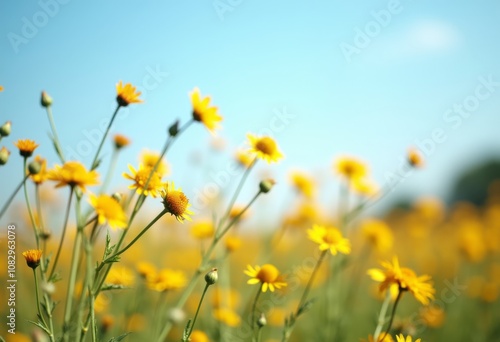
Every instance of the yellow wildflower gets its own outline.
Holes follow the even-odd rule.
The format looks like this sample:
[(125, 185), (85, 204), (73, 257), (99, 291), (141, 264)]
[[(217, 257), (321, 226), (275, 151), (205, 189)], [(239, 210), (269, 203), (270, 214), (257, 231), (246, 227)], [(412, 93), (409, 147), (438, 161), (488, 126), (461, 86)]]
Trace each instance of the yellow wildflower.
[(141, 92), (136, 92), (136, 88), (129, 83), (123, 85), (121, 80), (116, 86), (117, 95), (116, 99), (118, 103), (119, 106), (121, 106), (125, 107), (132, 103), (139, 103), (143, 102), (139, 97), (141, 94)]
[(313, 228), (308, 230), (307, 232), (310, 240), (318, 244), (321, 251), (330, 250), (331, 254), (335, 255), (338, 253), (346, 254), (350, 254), (351, 250), (351, 246), (349, 240), (343, 237), (341, 232), (336, 228), (329, 228), (322, 226), (318, 225), (314, 225)]
[(258, 137), (254, 135), (249, 133), (247, 136), (251, 147), (249, 151), (257, 157), (269, 163), (278, 161), (284, 157), (279, 149), (277, 144), (273, 138), (266, 136)]
[(218, 112), (218, 108), (214, 106), (210, 106), (210, 97), (208, 96), (201, 98), (199, 89), (196, 86), (190, 94), (193, 110), (192, 114), (195, 121), (203, 123), (208, 130), (213, 134), (220, 126), (219, 122), (223, 119)]
[(125, 213), (119, 203), (111, 196), (102, 194), (98, 196), (91, 194), (89, 198), (89, 201), (91, 205), (95, 210), (98, 217), (98, 223), (102, 225), (107, 221), (111, 228), (125, 228), (127, 225), (127, 218)]
[(87, 186), (98, 185), (98, 173), (94, 170), (89, 172), (80, 162), (74, 161), (68, 161), (61, 166), (59, 165), (55, 165), (54, 169), (49, 172), (48, 179), (50, 180), (57, 181), (56, 187), (61, 187), (67, 185), (71, 187), (79, 187), (84, 193)]
[(257, 266), (253, 267), (248, 264), (247, 269), (243, 272), (252, 278), (247, 281), (248, 284), (254, 284), (261, 283), (262, 292), (266, 292), (268, 288), (272, 292), (274, 292), (276, 287), (276, 289), (280, 289), (285, 286), (287, 286), (287, 284), (283, 279), (278, 269), (273, 265), (269, 264), (265, 264), (262, 266)]

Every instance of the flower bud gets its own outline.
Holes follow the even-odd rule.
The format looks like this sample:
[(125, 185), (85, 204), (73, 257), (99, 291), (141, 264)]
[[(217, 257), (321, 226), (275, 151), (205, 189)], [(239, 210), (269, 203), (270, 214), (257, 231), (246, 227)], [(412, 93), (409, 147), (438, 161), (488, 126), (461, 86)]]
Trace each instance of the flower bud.
[(41, 170), (42, 166), (40, 162), (36, 160), (34, 160), (28, 164), (28, 170), (30, 175), (34, 175), (38, 174)]
[(123, 197), (124, 196), (120, 193), (118, 192), (114, 192), (116, 193), (113, 193), (111, 197), (116, 201), (119, 203), (122, 201)]
[(1, 126), (0, 127), (0, 136), (3, 137), (7, 137), (11, 132), (11, 123), (12, 122), (8, 121)]
[(175, 137), (178, 133), (179, 129), (179, 120), (177, 120), (169, 127), (168, 132), (171, 137)]
[(42, 91), (41, 98), (41, 105), (46, 108), (51, 106), (53, 102), (53, 99), (44, 91)]
[(260, 191), (263, 193), (268, 193), (276, 183), (273, 179), (268, 179), (261, 181), (259, 185)]
[(267, 321), (265, 316), (264, 313), (261, 313), (257, 321), (257, 324), (259, 328), (261, 328), (265, 326), (266, 324), (267, 326)]
[(218, 277), (217, 268), (212, 268), (212, 270), (208, 272), (205, 276), (205, 280), (208, 285), (212, 285), (216, 283), (218, 279)]
[(10, 155), (10, 152), (5, 146), (0, 149), (0, 165), (5, 165), (7, 162)]

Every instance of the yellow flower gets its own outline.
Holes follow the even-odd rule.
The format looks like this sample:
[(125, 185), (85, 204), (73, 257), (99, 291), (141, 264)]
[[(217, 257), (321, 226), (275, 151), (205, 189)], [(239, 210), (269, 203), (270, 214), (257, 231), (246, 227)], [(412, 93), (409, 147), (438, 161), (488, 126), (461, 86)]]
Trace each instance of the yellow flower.
[(266, 136), (258, 137), (254, 135), (249, 133), (247, 136), (251, 147), (249, 151), (257, 157), (264, 160), (269, 163), (278, 161), (284, 157), (282, 153), (280, 152), (277, 144), (273, 138)]
[(424, 166), (424, 159), (421, 153), (418, 149), (414, 148), (410, 148), (408, 151), (407, 156), (408, 163), (413, 167), (419, 168)]
[(366, 220), (361, 224), (361, 229), (363, 236), (378, 252), (383, 253), (388, 251), (392, 248), (394, 239), (392, 232), (387, 224), (383, 221), (374, 219)]
[(35, 156), (35, 161), (39, 163), (41, 167), (39, 173), (35, 174), (31, 174), (30, 177), (33, 182), (38, 185), (42, 184), (44, 181), (48, 179), (49, 173), (46, 168), (47, 160), (39, 156)]
[(218, 112), (218, 108), (214, 106), (210, 106), (210, 100), (211, 100), (209, 96), (202, 98), (201, 97), (199, 89), (196, 86), (190, 94), (193, 110), (192, 114), (194, 120), (198, 122), (202, 122), (209, 131), (213, 133), (220, 127), (219, 122), (223, 119)]
[[(229, 214), (229, 218), (232, 219), (236, 219), (234, 218), (238, 217), (238, 221), (244, 219), (248, 218), (248, 217), (250, 213), (249, 209), (245, 210), (245, 211), (243, 214), (242, 212), (245, 208), (244, 206), (238, 205), (234, 205), (231, 209)], [(241, 215), (239, 214), (242, 213)], [(240, 215), (239, 217), (237, 216)]]
[(361, 161), (355, 158), (345, 156), (347, 157), (341, 157), (336, 160), (334, 167), (336, 171), (339, 175), (344, 177), (349, 180), (356, 178), (363, 178), (368, 174), (368, 170), (366, 165)]
[(156, 276), (155, 278), (148, 280), (147, 285), (149, 288), (160, 292), (170, 290), (175, 290), (183, 288), (186, 284), (187, 280), (183, 272), (169, 269), (162, 269)]
[[(130, 185), (128, 189), (136, 189), (136, 194), (143, 194), (146, 196), (150, 195), (156, 198), (159, 194), (164, 185), (161, 181), (161, 174), (155, 172), (150, 176), (152, 169), (149, 167), (145, 167), (139, 164), (139, 169), (137, 172), (134, 167), (129, 164), (128, 166), (130, 171), (132, 174), (130, 175), (126, 173), (122, 174), (124, 178), (134, 181), (134, 184)], [(146, 189), (145, 187), (149, 178), (149, 181)]]
[(249, 151), (242, 150), (240, 149), (236, 151), (234, 157), (238, 164), (245, 168), (248, 168), (252, 163), (254, 159), (252, 155), (247, 152)]
[(320, 250), (324, 251), (326, 250), (330, 250), (331, 254), (334, 255), (338, 253), (346, 254), (350, 254), (351, 250), (351, 246), (349, 240), (343, 237), (341, 232), (336, 228), (332, 227), (328, 228), (323, 226), (318, 225), (314, 225), (312, 229), (308, 229), (307, 232), (310, 240), (318, 244)]
[(106, 278), (106, 284), (121, 285), (125, 287), (129, 287), (133, 285), (135, 280), (134, 274), (129, 268), (122, 266), (118, 265), (114, 265), (109, 272)]
[(29, 268), (35, 269), (39, 266), (42, 253), (42, 251), (37, 249), (31, 249), (22, 253), (25, 259), (27, 264)]
[(20, 155), (26, 158), (31, 156), (36, 148), (39, 146), (35, 141), (28, 139), (19, 139), (19, 140), (14, 143), (14, 144), (19, 150)]
[(55, 165), (54, 169), (49, 172), (48, 180), (57, 181), (56, 187), (61, 187), (67, 185), (71, 187), (79, 187), (84, 193), (87, 186), (98, 185), (98, 173), (94, 170), (89, 172), (85, 168), (80, 162), (74, 161), (68, 161), (61, 166), (59, 165)]
[(199, 330), (195, 330), (191, 333), (190, 338), (190, 342), (210, 342), (210, 341), (207, 335), (203, 332)]
[(136, 92), (136, 88), (129, 83), (123, 85), (121, 80), (116, 86), (117, 95), (116, 99), (118, 103), (119, 106), (123, 106), (123, 107), (127, 106), (132, 103), (139, 103), (143, 102), (139, 97), (141, 94), (141, 92)]
[(241, 300), (241, 296), (239, 292), (233, 289), (222, 288), (218, 288), (214, 293), (213, 291), (212, 303), (215, 308), (227, 307), (228, 308), (235, 309), (239, 304)]
[(394, 255), (392, 264), (389, 262), (381, 262), (381, 264), (385, 269), (385, 271), (380, 269), (369, 269), (368, 273), (374, 281), (381, 282), (379, 291), (384, 291), (388, 289), (394, 294), (404, 291), (408, 291), (420, 302), (425, 305), (429, 304), (430, 300), (434, 299), (435, 290), (430, 282), (431, 278), (429, 275), (417, 276), (414, 271), (408, 268), (400, 267), (398, 258)]
[(391, 335), (387, 334), (386, 333), (383, 339), (380, 338), (383, 336), (379, 336), (378, 341), (375, 341), (374, 337), (371, 335), (369, 335), (367, 340), (361, 340), (364, 342), (394, 342), (394, 341)]
[(366, 177), (355, 177), (357, 178), (353, 178), (350, 185), (351, 185), (353, 191), (360, 195), (368, 197), (374, 195), (378, 192), (379, 188), (377, 184), (372, 180)]
[(119, 134), (115, 134), (113, 138), (114, 145), (116, 149), (120, 149), (129, 145), (130, 143), (130, 139), (127, 137), (123, 135)]
[(228, 236), (224, 241), (225, 247), (228, 252), (233, 252), (236, 250), (240, 247), (242, 243), (241, 239), (235, 236)]
[(420, 311), (420, 316), (427, 326), (434, 328), (436, 328), (440, 327), (444, 323), (445, 317), (445, 313), (443, 309), (439, 307), (435, 306), (426, 306), (428, 307), (423, 307)]
[(165, 184), (160, 191), (164, 206), (168, 213), (175, 217), (181, 223), (185, 220), (191, 221), (191, 217), (189, 215), (193, 215), (193, 212), (189, 210), (190, 204), (188, 199), (182, 191), (181, 188), (175, 189), (175, 185), (173, 181)]
[(152, 264), (147, 262), (139, 262), (136, 266), (137, 271), (141, 277), (147, 280), (152, 280), (156, 277), (157, 273), (156, 267)]
[(97, 313), (101, 313), (106, 310), (109, 305), (110, 301), (111, 301), (107, 294), (103, 292), (102, 292), (98, 294), (98, 295), (95, 299), (94, 304), (94, 308), (96, 312)]
[(287, 286), (287, 284), (283, 279), (278, 270), (274, 265), (269, 264), (265, 264), (262, 266), (257, 266), (253, 267), (248, 264), (247, 269), (243, 272), (252, 278), (247, 281), (247, 284), (254, 284), (261, 283), (262, 292), (266, 292), (268, 288), (272, 293), (275, 289), (280, 289), (285, 286)]
[(91, 205), (95, 210), (98, 217), (98, 223), (102, 225), (107, 221), (111, 228), (125, 228), (127, 225), (127, 218), (125, 213), (119, 203), (111, 196), (102, 194), (98, 196), (92, 194), (89, 198), (89, 201)]
[[(160, 154), (159, 153), (146, 150), (144, 150), (141, 154), (141, 162), (144, 167), (146, 167), (153, 168), (156, 164), (157, 163), (159, 158), (160, 158)], [(164, 175), (168, 174), (169, 170), (168, 169), (168, 165), (164, 160), (163, 158), (162, 158), (156, 170), (156, 172), (163, 176)]]
[[(405, 338), (403, 334), (400, 334), (396, 336), (397, 341), (395, 342), (412, 342), (412, 336), (409, 335)], [(421, 342), (421, 341), (420, 337), (419, 339), (415, 340), (415, 342)]]
[(0, 92), (4, 91), (4, 87), (0, 85)]
[(314, 194), (315, 190), (314, 182), (312, 178), (308, 177), (306, 174), (299, 172), (295, 171), (297, 172), (292, 172), (290, 176), (292, 184), (300, 194), (301, 194), (308, 198), (312, 198)]
[(240, 325), (241, 321), (241, 319), (239, 315), (234, 311), (230, 309), (222, 308), (217, 308), (213, 310), (213, 315), (215, 319), (223, 323), (228, 326), (232, 327), (236, 327)]
[(194, 224), (191, 228), (190, 232), (193, 237), (201, 240), (202, 239), (210, 238), (214, 235), (215, 231), (214, 227), (212, 223), (208, 221), (202, 221)]

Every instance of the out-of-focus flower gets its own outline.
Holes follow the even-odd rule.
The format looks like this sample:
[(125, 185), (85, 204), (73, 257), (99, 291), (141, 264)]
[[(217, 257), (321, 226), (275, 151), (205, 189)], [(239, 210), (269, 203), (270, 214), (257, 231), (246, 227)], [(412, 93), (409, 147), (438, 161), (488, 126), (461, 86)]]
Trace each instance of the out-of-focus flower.
[(255, 158), (248, 152), (244, 150), (237, 150), (235, 153), (234, 157), (237, 162), (243, 167), (246, 168), (250, 166)]
[(240, 293), (233, 289), (227, 289), (219, 287), (213, 294), (212, 301), (213, 306), (217, 308), (226, 307), (226, 308), (235, 309), (240, 302)]
[(71, 187), (76, 187), (80, 188), (84, 193), (87, 185), (88, 186), (98, 185), (98, 174), (96, 170), (91, 171), (87, 171), (85, 167), (79, 162), (75, 161), (68, 161), (61, 166), (59, 165), (55, 165), (54, 169), (49, 172), (48, 179), (57, 182), (56, 187), (61, 187), (67, 185)]
[(247, 137), (251, 146), (249, 151), (257, 157), (269, 163), (278, 161), (284, 157), (277, 144), (275, 140), (269, 136), (265, 136), (259, 137), (255, 135), (248, 133)]
[(106, 278), (106, 284), (121, 285), (125, 287), (129, 287), (133, 285), (135, 281), (134, 273), (127, 267), (119, 265), (114, 265), (110, 270)]
[(387, 224), (383, 221), (374, 219), (366, 220), (361, 224), (361, 229), (363, 236), (378, 252), (383, 253), (388, 251), (392, 248), (394, 239), (392, 232)]
[(29, 268), (35, 269), (39, 266), (41, 257), (42, 255), (42, 251), (37, 249), (31, 249), (22, 253), (25, 259), (27, 264)]
[(434, 297), (435, 290), (430, 282), (431, 278), (429, 275), (417, 276), (413, 270), (404, 267), (400, 267), (398, 259), (395, 255), (392, 262), (382, 262), (381, 264), (386, 270), (376, 269), (369, 269), (368, 273), (374, 281), (381, 282), (379, 291), (384, 291), (388, 289), (394, 294), (398, 294), (399, 292), (408, 291), (420, 302), (427, 306)]
[(52, 97), (47, 94), (47, 92), (43, 91), (42, 90), (40, 102), (43, 107), (49, 107), (52, 105), (53, 101)]
[(96, 212), (98, 216), (98, 223), (102, 225), (107, 221), (111, 228), (125, 228), (127, 225), (127, 218), (125, 213), (119, 203), (113, 198), (111, 196), (102, 194), (98, 196), (91, 194), (89, 197), (89, 202)]
[(287, 284), (283, 279), (278, 269), (274, 265), (270, 264), (265, 264), (262, 266), (257, 266), (253, 267), (249, 265), (247, 266), (247, 270), (244, 271), (245, 274), (252, 278), (247, 281), (248, 284), (256, 284), (260, 283), (262, 287), (262, 292), (266, 292), (268, 288), (272, 293), (276, 289), (280, 289), (285, 286), (287, 286)]
[(188, 199), (183, 192), (181, 188), (175, 188), (174, 182), (170, 182), (165, 184), (160, 191), (164, 206), (168, 213), (175, 217), (181, 223), (185, 220), (191, 221), (191, 217), (189, 216), (193, 214), (193, 212), (189, 210), (190, 204)]
[(20, 155), (26, 158), (32, 156), (33, 153), (35, 149), (39, 146), (35, 141), (28, 139), (18, 139), (14, 144), (19, 150)]
[(149, 288), (159, 292), (173, 290), (177, 290), (183, 288), (186, 284), (187, 280), (183, 272), (175, 270), (167, 269), (163, 269), (158, 273), (157, 273), (156, 277), (150, 280), (148, 280), (147, 285)]
[[(405, 338), (403, 334), (400, 334), (396, 336), (397, 341), (395, 342), (412, 342), (412, 336), (409, 335)], [(417, 339), (413, 342), (421, 342), (421, 341), (420, 337), (419, 339)]]
[(217, 308), (213, 310), (213, 315), (216, 320), (223, 323), (228, 326), (232, 327), (236, 327), (240, 325), (241, 321), (241, 317), (234, 311), (230, 309), (224, 308)]
[(122, 81), (118, 81), (120, 82), (116, 85), (117, 96), (116, 99), (119, 106), (125, 107), (132, 103), (139, 103), (143, 102), (139, 97), (141, 94), (141, 92), (136, 92), (136, 87), (132, 86), (131, 82), (124, 85), (123, 85)]
[(424, 158), (422, 154), (418, 149), (414, 148), (410, 148), (407, 153), (407, 158), (408, 162), (411, 166), (416, 168), (420, 168), (424, 166)]
[(214, 235), (215, 231), (214, 225), (209, 221), (201, 221), (193, 224), (191, 228), (190, 232), (193, 237), (201, 240), (204, 239), (210, 238)]
[(290, 177), (292, 184), (299, 194), (303, 195), (308, 198), (312, 198), (315, 192), (315, 187), (314, 180), (306, 174), (301, 172), (296, 171), (291, 173)]
[(218, 112), (218, 108), (210, 105), (211, 98), (208, 96), (202, 98), (199, 90), (196, 86), (190, 94), (191, 101), (193, 109), (192, 116), (195, 121), (203, 123), (208, 130), (212, 133), (215, 133), (215, 130), (219, 128), (220, 126), (219, 122), (223, 120), (222, 116), (220, 116)]
[(420, 311), (420, 316), (427, 326), (434, 328), (437, 328), (443, 325), (445, 318), (445, 313), (443, 309), (439, 307), (430, 305), (432, 306), (430, 306), (422, 307)]
[(10, 135), (11, 131), (11, 121), (7, 121), (1, 126), (0, 127), (0, 137), (6, 137)]
[(10, 155), (10, 151), (4, 146), (0, 149), (0, 165), (4, 165), (6, 164), (8, 160)]
[(157, 273), (157, 269), (156, 268), (153, 264), (146, 262), (141, 262), (137, 263), (136, 268), (137, 271), (141, 277), (147, 280), (152, 280), (156, 277)]
[(113, 141), (114, 145), (117, 150), (121, 149), (127, 146), (131, 143), (129, 138), (124, 135), (119, 134), (115, 134), (113, 138)]
[(329, 249), (332, 255), (336, 255), (337, 253), (348, 254), (351, 252), (351, 246), (349, 240), (343, 237), (341, 232), (336, 228), (332, 227), (328, 228), (323, 226), (315, 225), (307, 231), (310, 240), (318, 244), (320, 250), (324, 251)]
[[(159, 197), (160, 191), (165, 185), (161, 182), (161, 177), (162, 175), (155, 171), (151, 176), (152, 169), (150, 167), (146, 167), (142, 165), (139, 165), (139, 169), (137, 170), (131, 165), (129, 163), (128, 167), (132, 175), (125, 173), (122, 174), (124, 178), (134, 181), (134, 183), (128, 187), (131, 189), (136, 189), (136, 194), (143, 194), (146, 196), (150, 195), (153, 197)], [(145, 187), (147, 182), (147, 188)]]
[(39, 163), (40, 167), (40, 171), (39, 172), (35, 174), (31, 174), (30, 177), (33, 182), (38, 185), (42, 184), (43, 182), (47, 180), (49, 176), (49, 173), (46, 168), (47, 160), (39, 156), (35, 156), (35, 161)]
[(225, 247), (228, 252), (233, 252), (238, 249), (241, 245), (242, 243), (241, 239), (235, 236), (228, 236), (224, 241), (224, 243)]
[(352, 179), (350, 184), (353, 191), (358, 194), (362, 196), (368, 197), (371, 196), (376, 195), (379, 190), (379, 188), (377, 184), (372, 180), (366, 177), (357, 177)]
[(108, 307), (111, 300), (110, 299), (107, 295), (106, 293), (102, 292), (98, 294), (99, 295), (95, 298), (94, 305), (94, 309), (96, 313), (101, 313), (105, 311)]
[(366, 177), (368, 173), (368, 169), (365, 163), (355, 158), (346, 156), (344, 157), (340, 157), (335, 161), (334, 168), (337, 174), (349, 180)]
[(207, 335), (203, 332), (199, 330), (195, 330), (191, 333), (190, 338), (190, 342), (210, 342), (210, 341)]
[[(159, 153), (147, 150), (144, 150), (141, 154), (141, 163), (144, 167), (153, 168), (156, 164), (157, 163), (159, 158), (160, 158), (160, 154)], [(169, 168), (167, 162), (162, 158), (156, 170), (156, 172), (163, 176), (169, 173)]]
[(483, 227), (479, 221), (473, 220), (468, 220), (463, 222), (458, 234), (459, 240), (459, 246), (460, 250), (467, 259), (473, 262), (479, 262), (485, 258), (487, 251), (487, 246), (484, 239)]
[[(394, 342), (394, 341), (391, 335), (387, 334), (386, 333), (382, 340), (382, 336), (379, 336), (378, 341), (375, 341), (374, 337), (371, 335), (368, 336), (368, 339), (364, 340), (366, 339), (360, 340), (363, 342)], [(382, 335), (384, 335), (383, 333)]]

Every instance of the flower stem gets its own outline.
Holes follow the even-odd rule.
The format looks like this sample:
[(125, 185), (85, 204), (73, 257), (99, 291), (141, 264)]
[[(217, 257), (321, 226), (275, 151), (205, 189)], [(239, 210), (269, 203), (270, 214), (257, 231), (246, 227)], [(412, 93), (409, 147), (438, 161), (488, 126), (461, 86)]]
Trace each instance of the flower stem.
[(306, 286), (300, 300), (296, 310), (295, 314), (298, 318), (300, 311), (305, 303), (308, 297), (309, 292), (316, 275), (328, 251), (329, 250), (324, 250), (319, 257), (313, 270)]
[(211, 284), (207, 283), (206, 284), (199, 302), (198, 305), (195, 315), (191, 324), (189, 330), (188, 334), (183, 336), (183, 342), (186, 342), (190, 340), (189, 338), (193, 331), (199, 311), (201, 307), (203, 300), (208, 289), (210, 285)]
[(33, 272), (35, 284), (35, 291), (37, 307), (38, 315), (40, 319), (43, 323), (46, 328), (47, 328), (47, 324), (45, 320), (41, 310), (40, 307), (39, 293), (38, 286), (38, 281), (37, 277), (36, 270), (37, 269), (33, 268)]
[(0, 218), (4, 215), (12, 201), (25, 182), (29, 175), (26, 175), (24, 178), (16, 188), (2, 208), (0, 212)]
[(57, 153), (62, 163), (64, 163), (65, 159), (63, 151), (61, 147), (60, 140), (59, 140), (52, 113), (51, 106), (46, 106), (47, 114), (51, 128), (52, 131), (54, 144), (56, 149), (56, 153)]
[(70, 189), (70, 192), (66, 210), (63, 228), (61, 237), (59, 245), (50, 274), (49, 275), (49, 282), (54, 274), (58, 261), (62, 248), (68, 224), (69, 217), (72, 200), (74, 189), (73, 185)]
[[(23, 181), (23, 190), (27, 207), (31, 223), (33, 227), (35, 238), (37, 249), (39, 249), (39, 236), (38, 227), (35, 219), (33, 213), (29, 199), (29, 198), (27, 190), (26, 181), (28, 177), (25, 177)], [(25, 173), (27, 169), (27, 158), (24, 158), (23, 165), (23, 169)]]
[(251, 317), (251, 326), (252, 330), (255, 330), (256, 320), (256, 309), (258, 300), (262, 291), (263, 284), (261, 282), (261, 284), (256, 295), (252, 306)]
[(103, 194), (107, 189), (111, 181), (111, 179), (114, 173), (118, 159), (118, 150), (115, 148), (112, 153), (111, 158), (110, 164), (107, 171), (104, 182), (103, 182), (101, 187), (99, 191), (100, 194)]
[(105, 140), (106, 140), (107, 136), (112, 125), (121, 106), (118, 104), (112, 116), (104, 134), (99, 145), (92, 163), (91, 166), (90, 170), (93, 170), (97, 168), (99, 162), (98, 161), (99, 155), (102, 148)]
[[(389, 323), (384, 333), (380, 339), (378, 339), (378, 335), (375, 335), (374, 337), (375, 341), (383, 341), (389, 332), (392, 326), (393, 321), (395, 316), (396, 309), (401, 297), (403, 292), (402, 293), (401, 289), (398, 289), (398, 294), (394, 303), (390, 318)], [(389, 292), (389, 299), (390, 297), (390, 290)]]

